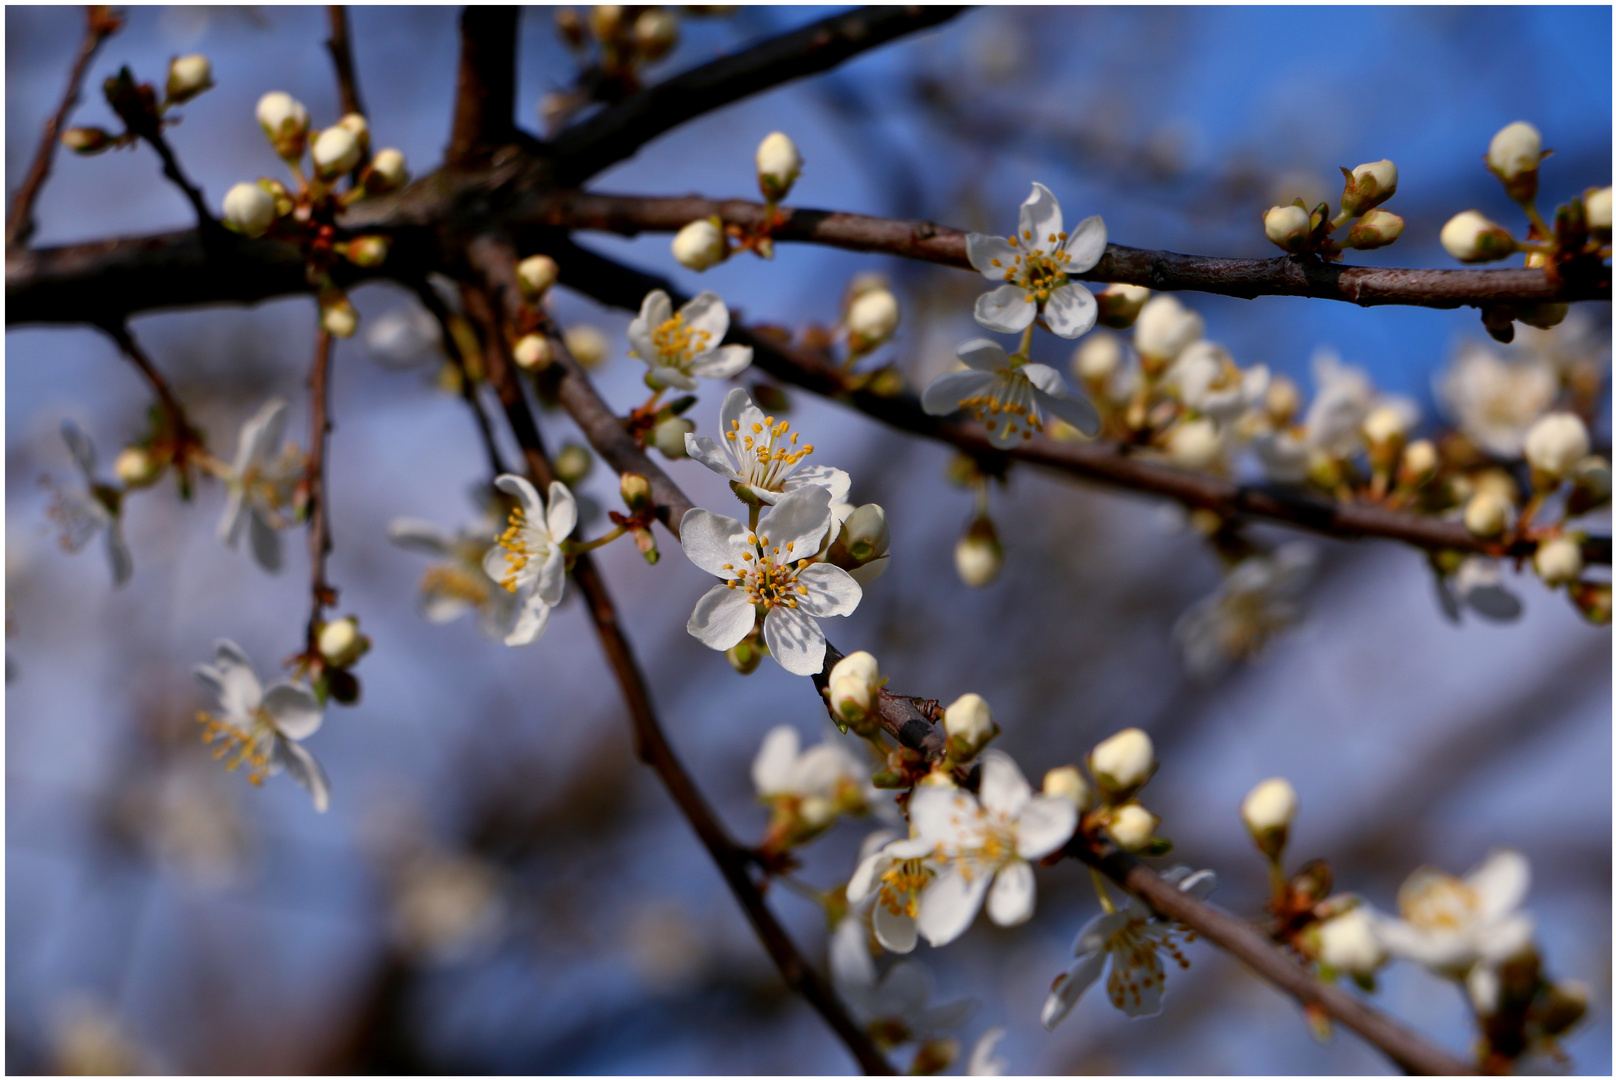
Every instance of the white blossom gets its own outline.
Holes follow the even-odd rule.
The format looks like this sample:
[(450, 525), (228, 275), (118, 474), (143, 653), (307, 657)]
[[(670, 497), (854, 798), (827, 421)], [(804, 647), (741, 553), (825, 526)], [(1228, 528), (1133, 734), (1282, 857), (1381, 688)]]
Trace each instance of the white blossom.
[(338, 177), (352, 170), (358, 164), (362, 151), (359, 139), (346, 127), (339, 125), (323, 130), (315, 140), (310, 153), (318, 176), (327, 179)]
[(1270, 381), (1267, 366), (1258, 365), (1244, 371), (1237, 367), (1229, 353), (1221, 347), (1206, 341), (1195, 341), (1182, 351), (1167, 376), (1186, 406), (1224, 425), (1232, 424), (1247, 412), (1263, 402)]
[(1141, 354), (1165, 365), (1173, 361), (1191, 344), (1200, 339), (1204, 331), (1204, 321), (1198, 313), (1186, 308), (1174, 296), (1163, 294), (1151, 297), (1141, 308), (1134, 327), (1134, 346)]
[(369, 354), (385, 367), (401, 369), (417, 367), (433, 359), (441, 347), (441, 330), (435, 318), (420, 306), (408, 305), (391, 309), (367, 323), (364, 344)]
[(760, 799), (766, 802), (790, 800), (799, 812), (817, 827), (828, 825), (837, 814), (846, 810), (859, 811), (868, 805), (876, 791), (869, 783), (869, 771), (843, 743), (827, 740), (803, 751), (800, 747), (800, 738), (796, 729), (786, 724), (772, 729), (765, 738), (752, 765), (752, 779)]
[(940, 1005), (931, 1005), (932, 983), (926, 968), (913, 960), (900, 961), (879, 976), (868, 946), (862, 918), (847, 916), (838, 924), (830, 942), (830, 968), (833, 987), (867, 1028), (879, 1029), (884, 1043), (922, 1042), (945, 1034), (967, 1023), (979, 1003), (969, 998)]
[(1264, 214), (1263, 221), (1265, 233), (1268, 239), (1283, 250), (1289, 252), (1299, 251), (1314, 229), (1308, 210), (1295, 205), (1273, 206)]
[(1130, 727), (1109, 737), (1096, 745), (1090, 756), (1090, 768), (1101, 787), (1110, 793), (1126, 793), (1136, 789), (1148, 781), (1157, 768), (1152, 741), (1147, 733), (1138, 728)]
[(516, 601), (514, 595), (490, 581), (482, 566), (490, 550), (498, 550), (496, 533), (485, 521), (461, 528), (452, 534), (434, 524), (416, 519), (400, 518), (389, 525), (389, 539), (401, 548), (432, 556), (440, 560), (426, 571), (419, 585), (421, 614), (432, 623), (447, 623), (474, 609), (479, 613), (484, 634), (503, 639), (514, 619)]
[(879, 830), (866, 839), (859, 863), (846, 888), (845, 895), (850, 905), (857, 906), (872, 898), (872, 928), (882, 947), (894, 953), (908, 953), (915, 947), (921, 895), (936, 877), (941, 865), (935, 845), (921, 838), (894, 838), (889, 831)]
[(1516, 250), (1516, 243), (1507, 231), (1475, 210), (1467, 210), (1454, 216), (1441, 228), (1439, 239), (1445, 250), (1454, 258), (1463, 262), (1485, 262), (1507, 257)]
[(775, 201), (785, 198), (801, 171), (802, 158), (794, 142), (782, 132), (771, 132), (760, 143), (754, 156), (760, 188), (767, 199)]
[(226, 476), (227, 502), (217, 530), (220, 540), (234, 549), (244, 529), (248, 532), (250, 549), (259, 565), (273, 574), (283, 565), (279, 529), (286, 524), (281, 511), (290, 504), (293, 487), (302, 468), (299, 456), (290, 446), (280, 453), (287, 402), (274, 397), (241, 427), (235, 459)]
[(1583, 562), (1580, 545), (1574, 538), (1562, 536), (1543, 541), (1534, 555), (1534, 566), (1543, 582), (1551, 587), (1572, 583), (1580, 577), (1583, 569)]
[(1542, 136), (1534, 126), (1524, 121), (1517, 121), (1507, 125), (1495, 134), (1490, 141), (1486, 160), (1489, 168), (1505, 181), (1512, 180), (1524, 173), (1537, 171), (1542, 155)]
[(217, 694), (219, 715), (198, 714), (205, 725), (205, 739), (219, 743), (215, 752), (221, 759), (230, 753), (229, 769), (247, 765), (249, 779), (255, 784), (284, 769), (311, 793), (316, 811), (324, 812), (329, 806), (329, 783), (317, 760), (300, 743), (319, 730), (323, 717), (319, 703), (308, 686), (279, 679), (266, 688), (260, 682), (249, 659), (235, 643), (223, 638), (215, 643), (215, 662), (196, 666), (195, 676)]
[(1291, 541), (1270, 554), (1252, 555), (1238, 563), (1214, 593), (1185, 612), (1174, 626), (1174, 635), (1182, 647), (1188, 669), (1199, 678), (1212, 678), (1222, 673), (1231, 662), (1253, 659), (1269, 639), (1301, 619), (1300, 593), (1313, 574), (1318, 555), (1311, 544)]
[(383, 148), (373, 157), (365, 178), (366, 190), (379, 194), (389, 192), (403, 186), (408, 179), (406, 160), (402, 152), (394, 148)]
[[(1046, 1029), (1053, 1030), (1069, 1013), (1086, 990), (1097, 981), (1109, 962), (1108, 995), (1114, 1006), (1135, 1019), (1159, 1014), (1167, 975), (1160, 955), (1164, 953), (1182, 967), (1189, 967), (1175, 937), (1183, 931), (1179, 925), (1156, 915), (1137, 898), (1129, 896), (1120, 910), (1095, 917), (1080, 930), (1074, 942), (1075, 963), (1056, 979), (1040, 1016)], [(1216, 887), (1216, 877), (1210, 870), (1194, 871), (1179, 865), (1161, 875), (1187, 894), (1203, 899)]]
[(1524, 456), (1533, 470), (1556, 482), (1567, 476), (1579, 461), (1589, 453), (1590, 441), (1587, 429), (1580, 417), (1571, 412), (1558, 412), (1545, 415), (1536, 421), (1529, 430), (1524, 441)]
[(946, 373), (931, 383), (922, 396), (923, 408), (931, 415), (946, 416), (964, 407), (985, 425), (990, 441), (998, 447), (1011, 447), (1045, 429), (1044, 414), (1054, 415), (1090, 437), (1099, 432), (1099, 415), (1088, 401), (1070, 394), (1060, 373), (1046, 365), (1011, 359), (1000, 345), (985, 339), (974, 339), (961, 345), (955, 354), (970, 370)]
[(666, 386), (688, 391), (696, 388), (695, 378), (726, 379), (736, 375), (752, 362), (751, 347), (720, 344), (729, 327), (728, 311), (722, 300), (710, 291), (700, 293), (674, 313), (668, 295), (661, 290), (654, 290), (645, 297), (639, 314), (630, 324), (628, 331), (634, 355), (649, 365), (652, 379)]
[(701, 509), (691, 509), (680, 522), (681, 543), (688, 558), (700, 568), (725, 580), (699, 599), (686, 630), (709, 647), (723, 652), (745, 639), (762, 615), (764, 640), (771, 654), (789, 673), (812, 676), (822, 669), (826, 640), (815, 619), (852, 613), (862, 596), (861, 587), (846, 571), (828, 563), (812, 561), (832, 524), (829, 491), (809, 484), (782, 496), (754, 532), (739, 521)]
[(1436, 392), (1462, 433), (1483, 450), (1500, 457), (1515, 458), (1522, 455), (1527, 432), (1534, 422), (1551, 407), (1559, 390), (1559, 377), (1552, 365), (1537, 357), (1511, 362), (1504, 360), (1487, 347), (1472, 343), (1465, 345), (1437, 379)]
[(225, 196), (222, 206), (222, 219), (224, 224), (250, 238), (261, 237), (274, 222), (276, 217), (276, 202), (274, 196), (257, 183), (242, 182), (232, 186)]
[(83, 490), (52, 486), (54, 496), (48, 514), (59, 530), (59, 542), (66, 551), (79, 551), (98, 535), (104, 536), (104, 544), (115, 587), (125, 585), (132, 573), (132, 557), (122, 534), (120, 516), (122, 496), (116, 489), (95, 479), (96, 454), (92, 441), (72, 420), (65, 420), (61, 427), (63, 437), (84, 481)]
[(798, 444), (799, 433), (792, 432), (790, 422), (766, 415), (754, 404), (745, 388), (731, 388), (721, 406), (719, 420), (723, 443), (689, 433), (684, 439), (687, 456), (749, 491), (757, 500), (770, 505), (778, 503), (785, 494), (804, 486), (818, 486), (829, 492), (832, 503), (844, 502), (851, 486), (847, 472), (829, 466), (803, 465), (804, 460), (814, 452), (813, 444)]
[(671, 243), (671, 250), (676, 260), (688, 269), (702, 271), (723, 261), (728, 255), (727, 241), (721, 229), (709, 219), (698, 219), (687, 224), (677, 233)]
[(1003, 1076), (1008, 1065), (1003, 1058), (995, 1056), (994, 1052), (998, 1044), (1006, 1033), (1006, 1029), (1001, 1026), (991, 1028), (984, 1032), (974, 1045), (967, 1062), (966, 1075), (973, 1076)]
[[(1318, 958), (1321, 963), (1347, 975), (1362, 978), (1370, 976), (1387, 961), (1387, 955), (1376, 932), (1374, 917), (1366, 906), (1359, 904), (1327, 919), (1318, 927)], [(1332, 903), (1341, 898), (1332, 896)]]
[(1069, 233), (1064, 231), (1060, 204), (1045, 186), (1034, 182), (1031, 193), (1021, 206), (1017, 236), (1006, 238), (973, 233), (967, 236), (967, 254), (972, 266), (990, 280), (1005, 283), (977, 299), (974, 315), (985, 328), (1002, 333), (1019, 333), (1041, 315), (1051, 332), (1065, 338), (1076, 338), (1094, 327), (1099, 309), (1088, 289), (1070, 277), (1092, 269), (1104, 254), (1107, 240), (1104, 223), (1098, 215), (1086, 218)]
[(561, 545), (577, 523), (577, 506), (571, 491), (557, 480), (548, 489), (548, 506), (527, 479), (506, 473), (495, 480), (497, 488), (519, 499), (519, 505), (510, 511), (509, 526), (486, 555), (483, 566), (487, 576), (517, 598), (516, 622), (503, 641), (509, 646), (527, 645), (537, 640), (546, 629), (551, 610), (561, 601), (565, 585), (565, 556)]

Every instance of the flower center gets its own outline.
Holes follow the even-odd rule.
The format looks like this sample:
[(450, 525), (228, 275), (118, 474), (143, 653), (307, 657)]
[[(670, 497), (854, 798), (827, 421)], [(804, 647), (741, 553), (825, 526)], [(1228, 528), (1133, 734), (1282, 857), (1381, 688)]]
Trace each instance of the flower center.
[(459, 599), (480, 607), (489, 600), (489, 590), (482, 582), (462, 568), (451, 564), (442, 564), (428, 568), (420, 582), (420, 591), (425, 595)]
[(1184, 970), (1191, 965), (1173, 938), (1175, 927), (1152, 926), (1148, 918), (1131, 915), (1125, 923), (1110, 936), (1104, 948), (1113, 956), (1106, 986), (1112, 1005), (1123, 1010), (1129, 1005), (1139, 1009), (1147, 990), (1159, 993), (1165, 985), (1165, 971), (1157, 953), (1165, 952)]
[(762, 424), (752, 423), (749, 432), (742, 431), (739, 419), (731, 420), (731, 429), (725, 436), (748, 484), (776, 492), (788, 474), (807, 456), (815, 451), (812, 443), (797, 448), (798, 433), (789, 433), (790, 423), (782, 420), (777, 423), (773, 417), (766, 417)]
[(1475, 891), (1458, 879), (1447, 877), (1430, 882), (1409, 904), (1405, 916), (1410, 923), (1423, 929), (1452, 931), (1461, 929), (1475, 920), (1480, 904)]
[(1013, 371), (1001, 374), (987, 392), (962, 400), (960, 407), (971, 411), (989, 432), (995, 431), (1002, 419), (1007, 435), (1015, 435), (1019, 430), (1023, 439), (1031, 439), (1034, 433), (1044, 431), (1044, 425), (1037, 409), (1031, 384), (1024, 375)]
[(203, 725), (202, 742), (208, 745), (214, 744), (213, 757), (222, 760), (230, 756), (226, 766), (227, 770), (233, 772), (243, 764), (247, 765), (247, 779), (255, 786), (261, 785), (268, 774), (274, 735), (274, 724), (265, 710), (261, 707), (252, 710), (251, 726), (244, 730), (236, 725), (202, 711), (196, 713), (196, 720)]
[(769, 537), (749, 534), (746, 542), (757, 549), (758, 555), (746, 550), (741, 556), (742, 564), (738, 568), (733, 564), (724, 564), (723, 569), (737, 575), (726, 583), (730, 589), (745, 589), (750, 603), (766, 611), (778, 606), (797, 608), (800, 597), (808, 595), (808, 587), (797, 583), (797, 574), (813, 562), (810, 558), (793, 559), (794, 542), (788, 542), (783, 549), (769, 546)]
[(108, 522), (97, 511), (105, 506), (104, 502), (97, 499), (94, 492), (87, 496), (60, 487), (47, 477), (40, 482), (52, 493), (52, 500), (47, 510), (47, 516), (57, 529), (59, 545), (66, 551), (77, 552), (92, 540)]
[(1069, 235), (1065, 232), (1048, 234), (1047, 242), (1055, 248), (1047, 253), (1032, 246), (1035, 242), (1031, 231), (1023, 231), (1020, 237), (1008, 237), (1008, 243), (1013, 247), (1022, 247), (1010, 267), (1004, 268), (998, 259), (990, 260), (993, 267), (1004, 269), (1004, 280), (1027, 291), (1026, 302), (1036, 302), (1041, 308), (1055, 290), (1068, 281), (1066, 269), (1071, 257), (1063, 247)]
[(685, 324), (683, 315), (677, 314), (657, 327), (653, 334), (653, 344), (662, 360), (666, 365), (686, 373), (694, 357), (709, 351), (710, 333), (704, 330), (690, 328)]
[(920, 894), (935, 874), (934, 870), (920, 858), (896, 861), (881, 875), (878, 896), (879, 902), (895, 916), (907, 916), (912, 919), (918, 917)]
[(546, 533), (527, 522), (523, 508), (517, 507), (510, 511), (508, 527), (496, 541), (507, 553), (507, 574), (500, 582), (501, 586), (511, 593), (517, 592), (523, 572), (533, 560), (543, 560), (548, 557), (552, 546)]

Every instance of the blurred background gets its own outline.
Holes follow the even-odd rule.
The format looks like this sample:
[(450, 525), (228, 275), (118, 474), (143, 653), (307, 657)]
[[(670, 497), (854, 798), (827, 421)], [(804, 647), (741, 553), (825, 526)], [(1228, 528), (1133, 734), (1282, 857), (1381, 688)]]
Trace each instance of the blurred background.
[[(464, 405), (437, 387), (437, 360), (366, 346), (367, 330), (413, 302), (398, 288), (374, 284), (353, 294), (366, 325), (335, 354), (331, 577), (375, 644), (358, 669), (365, 695), (310, 740), (335, 789), (325, 816), (284, 776), (256, 790), (212, 760), (191, 717), (214, 704), (189, 673), (221, 636), (240, 642), (267, 680), (299, 645), (308, 602), (301, 532), (277, 577), (214, 538), (224, 494), (214, 482), (184, 505), (167, 483), (130, 501), (124, 522), (136, 576), (116, 592), (98, 546), (70, 555), (57, 547), (42, 479), (77, 480), (58, 426), (73, 418), (110, 458), (143, 428), (148, 390), (105, 338), (88, 328), (9, 331), (6, 368), (6, 1042), (8, 1071), (842, 1072), (852, 1065), (840, 1043), (781, 982), (689, 828), (631, 751), (626, 717), (583, 610), (569, 595), (540, 644), (516, 651), (482, 636), (473, 618), (434, 626), (416, 612), (424, 559), (386, 542), (395, 517), (469, 524), (485, 462)], [(1398, 883), (1421, 863), (1463, 873), (1496, 845), (1519, 848), (1535, 870), (1530, 905), (1550, 972), (1591, 987), (1589, 1018), (1565, 1044), (1575, 1072), (1611, 1070), (1611, 641), (1530, 575), (1508, 575), (1526, 610), (1514, 625), (1445, 621), (1423, 555), (1391, 543), (1327, 544), (1302, 625), (1252, 665), (1211, 684), (1188, 678), (1170, 630), (1218, 581), (1217, 558), (1161, 504), (1021, 470), (992, 499), (1010, 561), (991, 588), (967, 589), (951, 564), (972, 500), (943, 479), (948, 452), (796, 393), (793, 422), (892, 522), (893, 563), (851, 619), (826, 626), (839, 649), (872, 649), (895, 688), (948, 699), (975, 690), (991, 701), (1007, 749), (1034, 778), (1130, 724), (1152, 733), (1162, 765), (1150, 794), (1179, 860), (1219, 871), (1219, 904), (1255, 915), (1267, 885), (1236, 811), (1254, 781), (1285, 774), (1302, 792), (1292, 854), (1329, 859), (1338, 885), (1393, 911)], [(1393, 158), (1407, 231), (1396, 246), (1353, 258), (1373, 265), (1452, 266), (1435, 239), (1447, 217), (1471, 206), (1512, 227), (1520, 217), (1480, 161), (1492, 132), (1517, 118), (1534, 122), (1555, 152), (1542, 168), (1544, 206), (1611, 180), (1611, 14), (1609, 8), (1204, 8), (990, 8), (686, 125), (595, 181), (601, 191), (755, 197), (752, 151), (768, 131), (790, 132), (807, 162), (791, 202), (1006, 232), (1033, 179), (1053, 188), (1071, 219), (1102, 213), (1115, 243), (1196, 253), (1268, 257), (1259, 213), (1274, 202), (1338, 197), (1340, 165)], [(1132, 1022), (1093, 994), (1054, 1035), (1038, 1026), (1038, 1008), (1096, 903), (1085, 874), (1070, 864), (1040, 874), (1037, 916), (1012, 932), (982, 921), (947, 951), (918, 950), (942, 1000), (980, 999), (962, 1041), (1000, 1024), (1011, 1072), (1387, 1072), (1387, 1062), (1349, 1034), (1316, 1043), (1296, 1007), (1215, 950), (1193, 944), (1158, 1019)], [(97, 87), (122, 64), (160, 85), (170, 56), (206, 52), (218, 86), (184, 108), (171, 142), (208, 199), (279, 167), (252, 114), (261, 93), (288, 90), (325, 126), (339, 115), (322, 8), (136, 8), (93, 65), (74, 123), (112, 124)], [(770, 727), (794, 724), (807, 742), (837, 737), (807, 686), (769, 662), (745, 679), (681, 629), (706, 580), (664, 535), (656, 568), (621, 543), (600, 556), (679, 754), (740, 839), (763, 834), (747, 768)], [(917, 386), (952, 364), (980, 278), (889, 259), (784, 244), (771, 265), (737, 258), (698, 278), (673, 262), (666, 237), (584, 237), (587, 246), (720, 294), (749, 321), (831, 325), (851, 274), (884, 271), (904, 305), (904, 327), (883, 353)], [(1423, 407), (1422, 429), (1443, 425), (1432, 379), (1465, 340), (1486, 340), (1476, 312), (1183, 296), (1242, 365), (1265, 363), (1311, 387), (1310, 357), (1325, 346)], [(245, 419), (274, 393), (292, 401), (289, 433), (305, 447), (314, 302), (295, 298), (254, 307), (145, 315), (132, 328), (222, 457)], [(417, 176), (435, 166), (447, 136), (457, 49), (454, 9), (361, 7), (349, 14), (374, 143), (402, 148)], [(188, 227), (189, 208), (143, 148), (91, 158), (62, 155), (37, 207), (39, 245)], [(7, 7), (7, 189), (19, 183), (81, 37), (80, 8)], [(1458, 1053), (1473, 1038), (1461, 993), (1406, 963), (1387, 969), (1377, 1003)], [(781, 7), (688, 18), (656, 78), (831, 10)], [(538, 102), (576, 78), (549, 9), (529, 8), (521, 21), (519, 122), (542, 131)], [(597, 385), (622, 410), (645, 395), (622, 333), (629, 317), (562, 292), (552, 308), (564, 325), (595, 324), (612, 344)], [(802, 878), (824, 888), (846, 879), (868, 825), (852, 821), (808, 849)], [(770, 898), (809, 956), (823, 961), (826, 930), (817, 907), (780, 888)], [(668, 468), (699, 505), (726, 508), (724, 483), (693, 462)], [(1609, 305), (1587, 305), (1581, 347), (1608, 363)], [(581, 489), (613, 507), (616, 477), (598, 465)], [(691, 416), (709, 433), (723, 393), (707, 387)], [(1069, 346), (1041, 334), (1034, 357), (1065, 369)], [(551, 447), (577, 437), (561, 414), (544, 415)], [(1608, 404), (1594, 442), (1609, 449)]]

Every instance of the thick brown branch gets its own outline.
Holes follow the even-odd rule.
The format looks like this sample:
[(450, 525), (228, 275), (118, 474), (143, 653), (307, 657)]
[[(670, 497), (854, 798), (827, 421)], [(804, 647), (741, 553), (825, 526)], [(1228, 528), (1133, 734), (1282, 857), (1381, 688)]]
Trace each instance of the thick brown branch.
[[(668, 743), (658, 719), (642, 672), (620, 625), (614, 605), (590, 556), (582, 553), (573, 564), (573, 581), (582, 594), (629, 710), (638, 756), (653, 768), (711, 856), (787, 984), (811, 1004), (847, 1046), (867, 1074), (892, 1074), (892, 1067), (863, 1030), (851, 1019), (830, 987), (802, 955), (768, 907), (759, 885), (751, 879), (751, 855), (731, 838)], [(490, 275), (491, 290), (467, 289), (468, 310), (484, 325), (488, 372), (521, 448), (530, 478), (542, 491), (556, 478), (508, 351), (501, 309), (518, 300), (514, 278), (514, 259), (509, 248), (495, 241), (477, 241), (469, 253), (474, 264)], [(501, 292), (511, 294), (502, 305)]]
[(46, 122), (33, 162), (14, 199), (6, 226), (5, 245), (8, 250), (17, 245), (26, 243), (34, 230), (33, 205), (50, 172), (63, 124), (78, 102), (81, 86), (88, 67), (104, 40), (120, 28), (122, 21), (105, 6), (90, 6), (87, 10), (86, 30), (70, 72), (66, 89), (57, 110)]
[[(779, 379), (832, 398), (896, 428), (952, 445), (973, 457), (990, 473), (1001, 474), (1011, 461), (1024, 461), (1112, 487), (1171, 498), (1189, 507), (1209, 509), (1226, 516), (1250, 515), (1343, 539), (1372, 538), (1399, 540), (1427, 550), (1455, 550), (1494, 555), (1525, 556), (1535, 550), (1535, 542), (1522, 542), (1508, 549), (1476, 539), (1459, 523), (1367, 505), (1330, 502), (1276, 487), (1251, 486), (1142, 459), (1117, 444), (1098, 442), (1059, 442), (1043, 437), (1006, 452), (993, 447), (980, 426), (927, 415), (913, 395), (883, 396), (864, 390), (849, 390), (840, 372), (809, 354), (755, 334), (733, 322), (728, 340), (753, 347), (755, 365)], [(625, 266), (566, 242), (551, 244), (565, 284), (603, 303), (635, 311), (649, 289), (665, 289), (678, 305), (685, 298), (667, 281)], [(1610, 537), (1593, 537), (1585, 545), (1584, 558), (1590, 562), (1610, 563)]]
[(337, 593), (325, 577), (326, 561), (331, 548), (329, 505), (326, 466), (328, 438), (332, 426), (329, 416), (330, 394), (330, 368), (333, 340), (331, 334), (322, 327), (317, 332), (316, 347), (308, 381), (311, 416), (310, 443), (306, 474), (306, 514), (310, 562), (311, 609), (307, 627), (307, 651), (310, 656), (317, 655), (319, 632), (325, 608), (336, 603)]
[(648, 89), (559, 134), (550, 144), (562, 184), (579, 184), (612, 165), (634, 155), (641, 146), (689, 120), (792, 80), (834, 68), (852, 57), (900, 37), (945, 22), (965, 9), (945, 6), (875, 6), (836, 15), (702, 65)]
[(338, 84), (340, 104), (344, 113), (354, 113), (366, 115), (359, 92), (357, 75), (351, 47), (347, 9), (345, 5), (327, 5), (331, 32), (326, 45), (332, 59)]
[[(1551, 302), (1611, 299), (1609, 267), (1590, 263), (1579, 275), (1558, 282), (1539, 269), (1411, 269), (1340, 266), (1297, 257), (1233, 259), (1143, 250), (1111, 244), (1094, 269), (1076, 276), (1087, 281), (1128, 283), (1160, 290), (1195, 291), (1246, 298), (1277, 295), (1339, 300), (1367, 306), (1393, 304), (1448, 308), (1510, 301)], [(632, 235), (644, 232), (673, 232), (692, 221), (714, 215), (750, 230), (763, 226), (767, 219), (763, 204), (744, 200), (713, 200), (697, 197), (664, 198), (561, 192), (534, 199), (516, 212), (531, 223)], [(896, 220), (821, 210), (780, 208), (783, 221), (769, 230), (775, 240), (814, 243), (858, 251), (889, 254), (970, 270), (964, 232), (930, 222)]]
[(520, 9), (514, 6), (472, 5), (463, 8), (460, 24), (461, 53), (452, 132), (444, 157), (449, 164), (463, 166), (485, 159), (491, 149), (515, 141), (516, 50)]

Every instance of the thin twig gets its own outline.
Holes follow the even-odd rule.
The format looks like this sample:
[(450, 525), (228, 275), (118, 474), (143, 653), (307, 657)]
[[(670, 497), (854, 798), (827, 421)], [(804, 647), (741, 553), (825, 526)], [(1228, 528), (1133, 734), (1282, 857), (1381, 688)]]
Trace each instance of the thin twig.
[(352, 52), (347, 6), (327, 5), (330, 27), (330, 36), (326, 42), (326, 47), (331, 56), (338, 84), (340, 104), (344, 113), (366, 114), (359, 92), (357, 75)]
[(189, 460), (192, 450), (201, 448), (201, 439), (165, 377), (160, 373), (132, 335), (126, 324), (119, 322), (100, 327), (114, 342), (151, 387), (166, 418), (169, 436), (173, 438), (173, 452), (172, 463), (180, 478), (181, 491), (188, 496), (190, 489)]
[(84, 76), (101, 44), (121, 27), (121, 19), (104, 6), (92, 5), (87, 8), (85, 32), (70, 72), (66, 89), (57, 110), (46, 122), (33, 162), (14, 199), (6, 226), (5, 245), (7, 249), (26, 242), (34, 231), (33, 206), (50, 172), (59, 141), (62, 126), (78, 101)]
[(330, 368), (333, 340), (331, 334), (321, 326), (317, 333), (315, 353), (308, 381), (311, 415), (310, 444), (306, 475), (307, 521), (310, 562), (311, 609), (307, 629), (307, 648), (310, 655), (317, 653), (319, 631), (324, 610), (337, 602), (337, 591), (326, 578), (326, 559), (332, 547), (331, 543), (326, 465), (328, 437), (332, 425), (329, 417), (330, 387)]
[(423, 306), (436, 320), (444, 350), (459, 371), (461, 395), (473, 415), (492, 475), (497, 476), (507, 471), (490, 420), (477, 393), (478, 381), (473, 379), (470, 367), (453, 332), (452, 323), (453, 315), (429, 283), (422, 280), (415, 285), (415, 292)]

